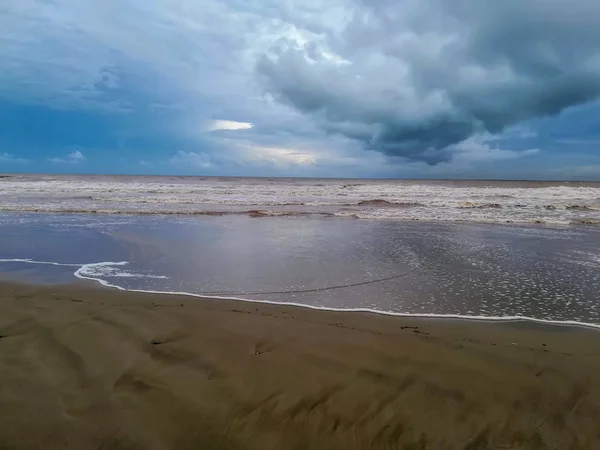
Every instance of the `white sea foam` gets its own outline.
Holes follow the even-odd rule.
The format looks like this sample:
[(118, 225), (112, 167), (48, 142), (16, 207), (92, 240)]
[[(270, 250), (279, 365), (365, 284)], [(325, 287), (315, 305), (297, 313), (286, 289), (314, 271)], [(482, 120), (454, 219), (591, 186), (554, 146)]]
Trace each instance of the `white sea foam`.
[(45, 265), (62, 266), (67, 267), (78, 267), (82, 264), (63, 263), (43, 261), (39, 261), (30, 259), (21, 259), (17, 258), (13, 259), (6, 259), (2, 258), (4, 259), (0, 259), (0, 263), (7, 263), (11, 262), (22, 263), (34, 264)]
[(170, 278), (163, 275), (154, 275), (130, 272), (120, 269), (114, 266), (124, 266), (130, 263), (126, 261), (122, 261), (120, 262), (107, 262), (87, 264), (82, 265), (75, 273), (75, 276), (93, 279), (104, 277), (105, 278), (135, 278), (133, 279), (149, 278), (159, 280), (166, 280)]
[(346, 180), (235, 179), (135, 177), (22, 176), (0, 180), (0, 210), (9, 211), (127, 214), (210, 214), (249, 213), (260, 209), (260, 216), (323, 214), (374, 220), (406, 220), (533, 223), (567, 224), (572, 223), (600, 223), (600, 183), (578, 184), (503, 182), (446, 182), (369, 180), (350, 183)]
[(83, 264), (74, 272), (74, 276), (81, 279), (85, 279), (97, 282), (104, 286), (114, 288), (125, 291), (126, 289), (120, 286), (110, 283), (104, 279), (100, 278), (102, 272), (102, 268), (114, 268), (114, 266), (123, 266), (129, 264), (129, 263), (125, 261), (119, 262), (106, 262)]
[(79, 278), (85, 278), (101, 282), (104, 285), (102, 277), (111, 278), (122, 278), (141, 279), (145, 278), (152, 279), (168, 279), (169, 277), (161, 275), (157, 275), (137, 273), (121, 270), (116, 266), (124, 266), (130, 264), (126, 261), (118, 262), (106, 262), (86, 264), (67, 263), (63, 263), (48, 261), (40, 261), (31, 259), (13, 258), (0, 258), (0, 263), (20, 263), (42, 265), (47, 265), (67, 267), (79, 267), (73, 274)]
[(218, 296), (192, 292), (137, 289), (129, 289), (101, 277), (105, 276), (119, 279), (114, 274), (123, 273), (117, 267), (129, 265), (127, 261), (115, 262), (104, 262), (84, 264), (67, 264), (27, 259), (0, 259), (0, 263), (5, 262), (20, 262), (24, 263), (69, 266), (80, 266), (74, 273), (77, 278), (95, 281), (106, 287), (117, 289), (123, 291), (135, 292), (152, 294), (171, 295), (228, 300), (244, 301), (254, 303), (299, 307), (317, 310), (344, 312), (354, 312), (380, 314), (389, 316), (469, 320), (493, 321), (500, 322), (525, 321), (543, 324), (580, 327), (600, 329), (600, 324), (571, 320), (553, 320), (517, 315), (494, 316), (478, 315), (419, 313), (407, 313), (367, 308), (339, 308), (295, 302), (285, 302), (243, 298), (232, 296)]
[(135, 273), (119, 269), (118, 267), (128, 265), (129, 263), (125, 261), (120, 262), (107, 262), (84, 264), (73, 274), (77, 277), (99, 281), (105, 278), (120, 278), (141, 279), (145, 278), (150, 279), (168, 279), (167, 276), (147, 274)]

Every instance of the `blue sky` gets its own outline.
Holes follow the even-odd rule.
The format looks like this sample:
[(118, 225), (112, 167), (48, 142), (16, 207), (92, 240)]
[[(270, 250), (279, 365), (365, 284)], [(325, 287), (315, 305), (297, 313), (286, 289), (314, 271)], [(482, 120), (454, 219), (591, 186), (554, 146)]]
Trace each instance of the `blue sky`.
[(0, 172), (95, 173), (286, 176), (581, 179), (600, 180), (600, 4), (595, 0), (541, 0), (496, 2), (424, 0), (258, 0), (254, 2), (238, 0), (128, 0), (4, 0), (0, 6)]

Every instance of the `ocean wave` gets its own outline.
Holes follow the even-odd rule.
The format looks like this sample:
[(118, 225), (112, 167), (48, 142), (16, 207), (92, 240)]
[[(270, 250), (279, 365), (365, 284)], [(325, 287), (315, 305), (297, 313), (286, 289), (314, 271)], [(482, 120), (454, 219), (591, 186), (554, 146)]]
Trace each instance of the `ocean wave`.
[(538, 217), (506, 216), (479, 216), (467, 217), (459, 215), (450, 215), (441, 217), (433, 215), (420, 215), (410, 214), (399, 216), (393, 216), (387, 215), (380, 211), (373, 212), (337, 212), (334, 216), (365, 220), (386, 220), (436, 222), (471, 223), (510, 224), (535, 225), (568, 225), (572, 224), (581, 225), (591, 225), (600, 224), (600, 219), (585, 219), (573, 220), (561, 217), (548, 217), (544, 218)]
[(488, 208), (499, 209), (504, 207), (501, 204), (497, 203), (490, 203), (480, 204), (469, 202), (461, 202), (458, 207), (458, 208), (465, 209), (471, 208), (484, 209), (490, 209)]
[(571, 220), (570, 224), (589, 225), (600, 225), (600, 218), (582, 218), (580, 219), (575, 219)]
[(426, 205), (415, 202), (397, 202), (380, 199), (375, 199), (373, 200), (364, 200), (357, 203), (358, 206), (364, 206), (385, 207), (421, 207)]
[(333, 217), (372, 220), (450, 222), (495, 223), (506, 224), (593, 225), (600, 225), (600, 215), (580, 215), (583, 213), (596, 211), (551, 210), (552, 214), (544, 214), (534, 213), (532, 208), (497, 208), (493, 206), (485, 207), (429, 207), (373, 206), (346, 205), (340, 208), (322, 207), (298, 209), (283, 208), (222, 210), (170, 209), (155, 208), (151, 209), (133, 209), (76, 208), (58, 207), (50, 205), (38, 208), (24, 206), (10, 207), (0, 206), (0, 211), (9, 211), (19, 213), (99, 214), (114, 215), (169, 216), (210, 217), (233, 216), (246, 216), (254, 218), (297, 217)]
[(565, 207), (567, 210), (584, 211), (589, 211), (600, 210), (600, 206), (592, 205), (568, 205)]
[(483, 222), (503, 223), (596, 224), (600, 216), (600, 184), (578, 185), (573, 184), (561, 185), (544, 183), (478, 182), (432, 182), (367, 180), (355, 183), (344, 180), (318, 180), (252, 179), (152, 177), (143, 178), (113, 177), (24, 176), (1, 180), (0, 211), (144, 215), (179, 215), (202, 216), (245, 215), (256, 217), (307, 216), (333, 216), (375, 220), (405, 220)]
[(118, 278), (141, 279), (168, 279), (169, 277), (161, 275), (157, 275), (140, 273), (136, 273), (120, 269), (119, 267), (125, 266), (129, 264), (126, 260), (121, 262), (106, 262), (87, 264), (82, 265), (75, 273), (76, 276), (84, 276), (90, 278), (98, 278), (102, 277), (107, 278)]
[(328, 217), (332, 217), (335, 215), (333, 213), (321, 212), (315, 212), (293, 211), (285, 211), (263, 210), (250, 210), (241, 214), (246, 214), (250, 217), (258, 218), (259, 217), (287, 217), (298, 216), (296, 217), (305, 216), (315, 216)]
[(21, 263), (39, 265), (46, 265), (66, 267), (79, 267), (73, 274), (80, 278), (86, 278), (95, 279), (100, 277), (115, 278), (146, 279), (168, 279), (169, 277), (161, 275), (138, 273), (122, 270), (118, 268), (130, 264), (126, 261), (116, 262), (106, 262), (85, 264), (69, 263), (65, 263), (18, 258), (0, 258), (0, 263)]

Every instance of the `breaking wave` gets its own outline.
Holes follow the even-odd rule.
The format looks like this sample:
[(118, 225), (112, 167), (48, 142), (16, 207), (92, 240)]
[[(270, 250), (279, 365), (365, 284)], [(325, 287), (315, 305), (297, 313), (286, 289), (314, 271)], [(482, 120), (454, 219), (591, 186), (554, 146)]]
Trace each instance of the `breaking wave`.
[(247, 215), (253, 217), (301, 216), (306, 217), (343, 217), (373, 220), (405, 220), (500, 223), (547, 224), (597, 224), (600, 219), (600, 184), (500, 182), (369, 180), (353, 183), (343, 180), (210, 178), (71, 176), (20, 176), (0, 179), (0, 211), (146, 215), (189, 215), (204, 216)]

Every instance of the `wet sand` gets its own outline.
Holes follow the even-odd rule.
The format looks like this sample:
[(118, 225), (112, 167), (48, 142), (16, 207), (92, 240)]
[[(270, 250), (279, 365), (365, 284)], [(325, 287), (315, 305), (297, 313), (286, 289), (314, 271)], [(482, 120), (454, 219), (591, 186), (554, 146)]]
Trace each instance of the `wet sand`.
[(587, 329), (546, 325), (401, 318), (371, 314), (330, 312), (254, 303), (120, 292), (81, 283), (64, 286), (37, 286), (0, 282), (0, 449), (375, 449), (600, 448), (600, 332)]

